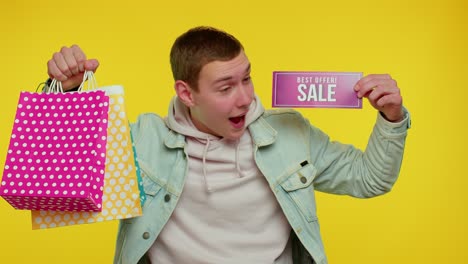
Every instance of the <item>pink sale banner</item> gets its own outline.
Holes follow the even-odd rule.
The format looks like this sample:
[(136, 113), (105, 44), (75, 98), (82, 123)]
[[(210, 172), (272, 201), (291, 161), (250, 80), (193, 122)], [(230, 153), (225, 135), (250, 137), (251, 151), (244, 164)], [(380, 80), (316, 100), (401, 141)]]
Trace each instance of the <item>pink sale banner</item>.
[(273, 74), (273, 88), (272, 107), (279, 107), (306, 108), (308, 107), (327, 108), (362, 108), (362, 100), (358, 98), (353, 88), (356, 83), (362, 78), (362, 73), (354, 72), (303, 72), (281, 71), (275, 71)]

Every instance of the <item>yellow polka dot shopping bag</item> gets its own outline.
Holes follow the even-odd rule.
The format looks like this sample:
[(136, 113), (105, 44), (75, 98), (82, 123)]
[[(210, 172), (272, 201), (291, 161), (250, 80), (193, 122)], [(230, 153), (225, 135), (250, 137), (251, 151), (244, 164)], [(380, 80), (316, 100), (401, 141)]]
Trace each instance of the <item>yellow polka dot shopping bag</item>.
[(97, 212), (102, 210), (102, 200), (106, 154), (107, 126), (109, 98), (104, 91), (97, 90), (87, 91), (82, 91), (83, 84), (88, 75), (85, 75), (83, 82), (77, 92), (61, 93), (61, 84), (53, 79), (50, 91), (39, 93), (21, 91), (0, 187), (0, 195), (16, 209), (67, 211), (84, 211)]
[(137, 161), (135, 155), (130, 129), (124, 106), (124, 91), (122, 86), (115, 85), (97, 88), (102, 91), (109, 97), (109, 108), (107, 124), (107, 138), (104, 181), (101, 212), (72, 212), (41, 210), (32, 211), (32, 229), (39, 229), (90, 223), (141, 216), (142, 212), (141, 206), (145, 199)]

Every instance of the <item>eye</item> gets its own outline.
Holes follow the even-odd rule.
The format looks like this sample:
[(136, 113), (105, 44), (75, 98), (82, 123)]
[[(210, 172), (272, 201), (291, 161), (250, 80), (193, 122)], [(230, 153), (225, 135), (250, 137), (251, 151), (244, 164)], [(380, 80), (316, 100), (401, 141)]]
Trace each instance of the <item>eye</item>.
[(251, 76), (250, 75), (246, 77), (243, 79), (243, 82), (250, 82), (251, 80)]
[(225, 93), (229, 91), (232, 87), (228, 86), (226, 87), (224, 87), (219, 90), (221, 93)]

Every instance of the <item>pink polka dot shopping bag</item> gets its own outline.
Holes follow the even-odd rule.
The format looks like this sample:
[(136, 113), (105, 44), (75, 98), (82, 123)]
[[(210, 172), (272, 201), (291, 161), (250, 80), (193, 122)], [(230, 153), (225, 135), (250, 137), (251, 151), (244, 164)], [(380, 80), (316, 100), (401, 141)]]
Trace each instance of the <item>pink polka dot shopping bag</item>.
[(61, 84), (53, 79), (49, 91), (40, 93), (28, 92), (21, 92), (12, 131), (0, 188), (0, 195), (16, 209), (63, 211), (82, 211), (97, 212), (102, 210), (102, 199), (106, 158), (107, 126), (109, 103), (109, 97), (101, 90), (93, 90), (83, 91), (83, 85), (89, 73), (86, 74), (78, 92), (60, 92)]
[(105, 162), (105, 173), (102, 200), (102, 211), (98, 212), (85, 212), (87, 211), (76, 212), (41, 210), (32, 210), (32, 229), (41, 229), (72, 225), (92, 223), (118, 219), (130, 218), (143, 215), (141, 205), (143, 204), (145, 197), (142, 191), (142, 184), (132, 142), (131, 133), (125, 109), (124, 100), (124, 90), (122, 86), (115, 85), (97, 88), (109, 97), (109, 108), (107, 124), (107, 138)]

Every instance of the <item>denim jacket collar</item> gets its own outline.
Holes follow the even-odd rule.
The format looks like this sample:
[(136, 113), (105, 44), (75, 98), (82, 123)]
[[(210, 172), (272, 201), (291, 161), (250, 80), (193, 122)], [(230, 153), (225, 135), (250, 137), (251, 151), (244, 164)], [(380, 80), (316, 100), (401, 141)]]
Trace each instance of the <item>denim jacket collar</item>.
[(254, 122), (249, 125), (249, 129), (252, 137), (252, 139), (256, 146), (261, 147), (269, 145), (275, 142), (277, 135), (277, 131), (261, 116)]
[(165, 145), (169, 148), (184, 148), (186, 143), (185, 142), (185, 136), (176, 132), (172, 130), (171, 129), (164, 140)]

